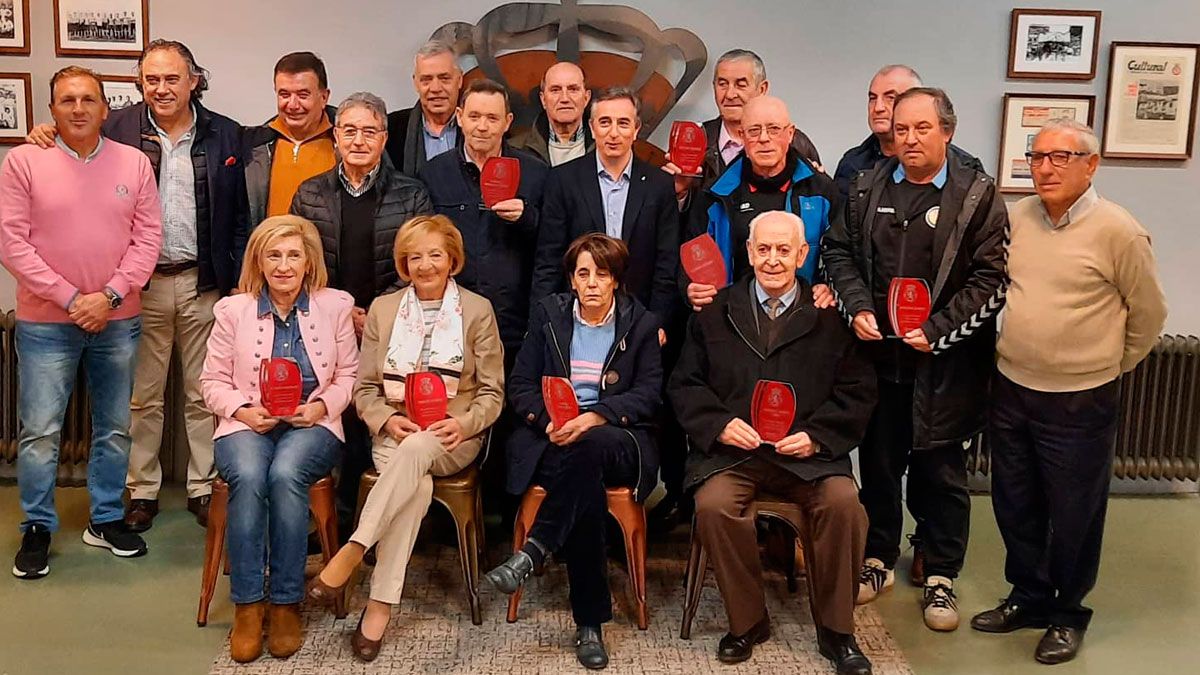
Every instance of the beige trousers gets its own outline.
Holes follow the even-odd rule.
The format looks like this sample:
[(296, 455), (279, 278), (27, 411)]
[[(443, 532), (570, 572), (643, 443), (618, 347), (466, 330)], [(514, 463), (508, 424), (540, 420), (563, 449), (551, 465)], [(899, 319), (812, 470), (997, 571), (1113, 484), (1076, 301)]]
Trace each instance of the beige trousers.
[(350, 540), (369, 548), (375, 544), (377, 560), (371, 582), (370, 599), (390, 604), (398, 604), (402, 595), (407, 567), (421, 523), (432, 500), (434, 476), (445, 476), (457, 473), (473, 461), (482, 448), (482, 437), (465, 440), (452, 452), (447, 452), (431, 432), (420, 432), (409, 436), (399, 443), (387, 436), (375, 437), (372, 452), (375, 466), (380, 476), (365, 502), (357, 527)]
[(219, 297), (218, 291), (196, 292), (198, 270), (194, 268), (174, 276), (153, 275), (148, 290), (142, 293), (142, 331), (138, 348), (131, 404), (131, 447), (126, 485), (133, 499), (157, 499), (162, 477), (159, 455), (164, 425), (164, 394), (172, 350), (177, 350), (180, 356), (185, 397), (184, 414), (190, 456), (187, 475), (187, 497), (198, 497), (211, 493), (211, 482), (216, 475), (213, 451), (213, 416), (204, 405), (200, 388), (200, 376), (206, 352), (206, 343), (214, 321), (213, 308)]

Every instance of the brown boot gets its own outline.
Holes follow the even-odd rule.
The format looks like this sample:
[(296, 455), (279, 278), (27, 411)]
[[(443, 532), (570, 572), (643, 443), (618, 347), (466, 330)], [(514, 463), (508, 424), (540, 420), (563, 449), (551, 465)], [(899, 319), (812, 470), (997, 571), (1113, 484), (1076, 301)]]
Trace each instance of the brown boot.
[(266, 610), (266, 601), (236, 605), (233, 627), (230, 639), (230, 646), (231, 656), (234, 661), (241, 663), (247, 663), (255, 660), (262, 654), (263, 628), (263, 623)]
[(301, 626), (300, 607), (299, 603), (282, 605), (272, 603), (269, 610), (268, 643), (268, 649), (271, 655), (277, 658), (286, 658), (298, 651), (304, 641)]

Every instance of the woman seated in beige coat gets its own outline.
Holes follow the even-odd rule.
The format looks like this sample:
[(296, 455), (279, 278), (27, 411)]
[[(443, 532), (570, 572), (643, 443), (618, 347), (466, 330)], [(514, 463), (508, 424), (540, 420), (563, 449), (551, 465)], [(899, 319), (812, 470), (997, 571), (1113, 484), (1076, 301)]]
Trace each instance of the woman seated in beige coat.
[[(480, 452), (488, 429), (500, 415), (503, 402), (503, 351), (490, 301), (457, 285), (452, 277), (464, 267), (464, 245), (459, 231), (445, 215), (415, 217), (403, 225), (395, 238), (394, 257), (399, 277), (411, 284), (402, 290), (378, 297), (369, 308), (362, 340), (359, 374), (354, 393), (354, 406), (373, 434), (373, 460), (380, 477), (364, 505), (356, 531), (311, 585), (309, 598), (328, 604), (342, 590), (367, 549), (376, 544), (377, 561), (371, 581), (370, 598), (351, 643), (355, 656), (369, 662), (377, 656), (393, 605), (400, 601), (407, 566), (418, 530), (432, 499), (433, 476), (452, 475), (469, 465)], [(448, 416), (422, 431), (407, 415), (404, 403), (404, 377), (413, 371), (432, 371), (442, 376), (449, 397)]]

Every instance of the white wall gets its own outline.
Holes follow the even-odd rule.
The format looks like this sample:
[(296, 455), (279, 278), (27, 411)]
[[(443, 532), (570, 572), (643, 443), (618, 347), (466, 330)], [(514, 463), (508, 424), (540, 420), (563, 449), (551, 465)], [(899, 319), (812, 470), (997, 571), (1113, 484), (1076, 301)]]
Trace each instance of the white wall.
[[(1196, 0), (1048, 0), (1020, 0), (1019, 6), (1102, 9), (1101, 49), (1096, 80), (1080, 83), (1005, 81), (1011, 0), (914, 0), (888, 3), (854, 0), (829, 3), (812, 0), (624, 0), (648, 14), (661, 27), (684, 27), (698, 34), (709, 49), (710, 65), (672, 113), (672, 118), (707, 119), (714, 114), (709, 86), (712, 59), (729, 48), (748, 47), (760, 53), (767, 62), (773, 92), (790, 102), (794, 120), (814, 139), (827, 163), (834, 164), (844, 150), (865, 138), (864, 102), (868, 78), (881, 63), (905, 62), (919, 69), (927, 83), (945, 87), (955, 102), (960, 122), (956, 143), (978, 155), (993, 172), (998, 154), (1001, 96), (1006, 92), (1097, 94), (1097, 124), (1104, 118), (1110, 40), (1183, 42), (1200, 40), (1200, 3)], [(459, 0), (455, 3), (399, 0), (287, 0), (151, 0), (151, 34), (189, 43), (201, 64), (213, 73), (213, 87), (206, 97), (208, 105), (245, 123), (259, 123), (274, 112), (270, 70), (279, 54), (309, 48), (321, 54), (328, 64), (334, 100), (360, 88), (377, 92), (392, 106), (408, 106), (414, 101), (409, 78), (412, 51), (435, 29), (449, 21), (475, 22), (499, 0)], [(1200, 335), (1200, 293), (1196, 293), (1196, 261), (1200, 260), (1200, 203), (1200, 156), (1188, 162), (1106, 161), (1097, 177), (1099, 191), (1130, 209), (1150, 229), (1171, 308), (1167, 331)], [(47, 121), (48, 77), (71, 60), (53, 58), (52, 2), (32, 0), (32, 57), (0, 57), (0, 71), (33, 71), (35, 121)], [(129, 73), (131, 60), (79, 60), (107, 75)], [(13, 281), (0, 270), (0, 306), (12, 307)], [(663, 145), (663, 125), (653, 140)]]

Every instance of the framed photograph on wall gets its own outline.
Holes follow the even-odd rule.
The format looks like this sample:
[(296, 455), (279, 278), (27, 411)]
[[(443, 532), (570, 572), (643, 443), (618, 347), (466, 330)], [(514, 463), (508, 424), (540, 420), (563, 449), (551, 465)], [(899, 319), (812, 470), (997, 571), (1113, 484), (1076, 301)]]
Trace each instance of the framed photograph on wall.
[(57, 56), (138, 58), (149, 40), (148, 17), (148, 0), (54, 0), (55, 52)]
[(1107, 158), (1183, 160), (1191, 158), (1196, 124), (1197, 90), (1200, 86), (1200, 71), (1197, 67), (1200, 44), (1168, 43), (1113, 42), (1111, 46), (1107, 102), (1101, 155)]
[(30, 15), (29, 0), (0, 0), (0, 55), (28, 56), (31, 52), (29, 38)]
[(124, 76), (116, 75), (101, 75), (101, 79), (104, 85), (104, 92), (109, 104), (110, 110), (117, 110), (140, 102), (144, 99), (136, 87), (136, 77), (131, 75)]
[(0, 73), (0, 144), (12, 145), (21, 144), (31, 128), (33, 116), (30, 73)]
[(1101, 12), (1083, 10), (1014, 9), (1011, 13), (1010, 51), (1007, 77), (1018, 79), (1090, 80), (1095, 77), (1100, 34)]
[(1095, 104), (1095, 95), (1031, 94), (1011, 94), (1004, 94), (999, 165), (997, 173), (999, 189), (1004, 193), (1033, 193), (1034, 189), (1031, 172), (1025, 153), (1031, 150), (1034, 137), (1048, 120), (1067, 117), (1089, 125), (1093, 123)]

